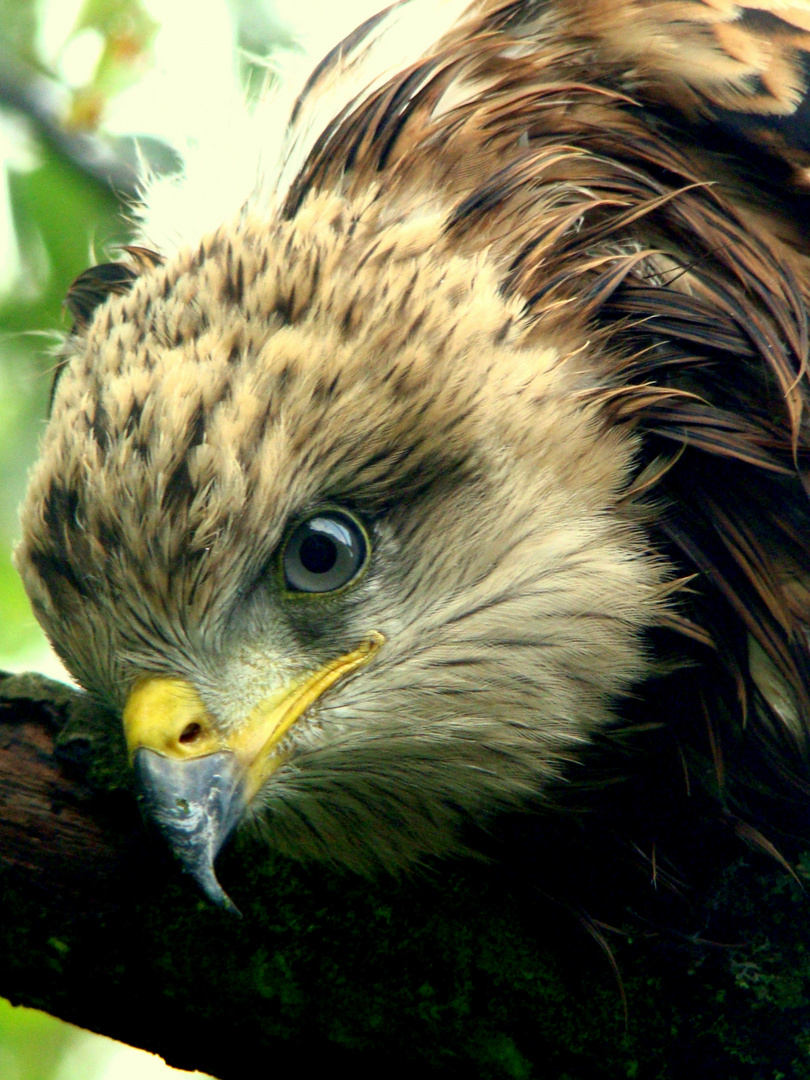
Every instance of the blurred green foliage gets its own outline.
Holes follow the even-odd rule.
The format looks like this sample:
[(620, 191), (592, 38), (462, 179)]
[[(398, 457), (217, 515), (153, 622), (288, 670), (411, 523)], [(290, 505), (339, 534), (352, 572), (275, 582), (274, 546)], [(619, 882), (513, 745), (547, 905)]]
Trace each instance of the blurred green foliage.
[(0, 1077), (4, 1080), (52, 1080), (66, 1051), (75, 1041), (76, 1029), (30, 1009), (14, 1008), (7, 1002), (0, 1000)]
[(0, 0), (0, 39), (7, 50), (27, 62), (39, 66), (37, 58), (36, 39), (40, 5), (30, 0)]
[[(46, 416), (56, 331), (67, 328), (63, 300), (70, 281), (88, 265), (91, 244), (100, 252), (124, 239), (125, 230), (118, 200), (106, 186), (86, 174), (47, 139), (35, 117), (26, 115), (24, 105), (33, 93), (27, 82), (43, 77), (58, 81), (39, 51), (38, 18), (43, 6), (31, 0), (0, 0), (0, 60), (6, 59), (5, 105), (0, 97), (0, 195), (0, 213), (4, 219), (0, 232), (5, 248), (0, 253), (0, 401), (0, 657), (5, 664), (29, 661), (43, 641), (9, 558), (16, 529), (16, 516), (28, 468), (34, 459), (39, 432)], [(141, 9), (138, 0), (90, 0), (79, 13), (76, 31), (92, 23), (114, 35), (128, 7), (130, 13), (125, 24), (141, 25), (133, 17)], [(111, 62), (103, 57), (97, 66), (97, 73)], [(8, 85), (9, 71), (17, 79), (17, 85)], [(142, 48), (148, 44), (148, 34), (143, 34)], [(107, 77), (94, 73), (91, 82)]]
[(99, 251), (124, 238), (124, 229), (115, 197), (41, 142), (34, 147), (38, 160), (33, 169), (8, 172), (9, 200), (19, 253), (21, 272), (17, 287), (0, 299), (0, 460), (3, 479), (0, 498), (0, 657), (28, 656), (41, 637), (9, 557), (16, 529), (16, 510), (23, 493), (26, 472), (35, 455), (39, 431), (46, 418), (55, 338), (48, 341), (47, 330), (66, 328), (63, 299), (70, 282), (88, 265), (90, 241)]

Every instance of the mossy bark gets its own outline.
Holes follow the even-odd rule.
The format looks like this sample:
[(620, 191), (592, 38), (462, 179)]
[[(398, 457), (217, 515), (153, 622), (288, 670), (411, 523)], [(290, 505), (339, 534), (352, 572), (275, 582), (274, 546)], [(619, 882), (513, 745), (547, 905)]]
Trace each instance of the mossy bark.
[[(242, 913), (241, 919), (210, 907), (143, 832), (112, 725), (84, 696), (34, 675), (0, 680), (0, 994), (165, 1056), (171, 1065), (204, 1070), (226, 1080), (241, 1080), (255, 1059), (267, 1061), (267, 1074), (351, 1068), (354, 1076), (498, 1077), (564, 1080), (710, 1076), (764, 1080), (810, 1077), (810, 932), (804, 883), (810, 883), (810, 859), (794, 858), (793, 873), (731, 841), (698, 891), (667, 887), (654, 873), (614, 904), (592, 892), (585, 910), (570, 897), (550, 899), (559, 867), (537, 858), (439, 865), (408, 879), (369, 882), (319, 866), (302, 866), (277, 857), (249, 838), (239, 837), (220, 861), (220, 877)], [(612, 929), (595, 921), (603, 912), (622, 912)]]

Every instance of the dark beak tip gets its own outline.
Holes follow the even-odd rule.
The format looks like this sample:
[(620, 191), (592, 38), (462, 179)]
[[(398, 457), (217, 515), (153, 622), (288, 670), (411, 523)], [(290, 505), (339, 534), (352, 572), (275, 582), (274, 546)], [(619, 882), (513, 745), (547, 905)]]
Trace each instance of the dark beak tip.
[(186, 872), (191, 876), (202, 891), (209, 902), (213, 905), (230, 914), (242, 918), (241, 912), (221, 886), (214, 872), (211, 865), (200, 869), (200, 873), (192, 868), (186, 868)]
[(196, 882), (211, 903), (233, 914), (242, 915), (216, 879), (214, 860), (238, 820), (243, 805), (240, 772), (233, 753), (223, 752), (180, 761), (167, 757), (147, 748), (138, 748), (133, 759), (139, 803), (145, 817), (159, 832), (183, 868)]

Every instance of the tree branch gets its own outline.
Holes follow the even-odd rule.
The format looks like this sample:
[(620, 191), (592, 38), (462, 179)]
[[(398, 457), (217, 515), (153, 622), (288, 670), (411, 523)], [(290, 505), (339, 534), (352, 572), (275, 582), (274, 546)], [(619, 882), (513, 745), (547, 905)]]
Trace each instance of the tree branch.
[[(172, 1065), (201, 1069), (227, 1080), (245, 1075), (246, 1054), (302, 1076), (323, 1066), (351, 1068), (355, 1077), (420, 1071), (424, 1077), (656, 1076), (716, 1075), (796, 1075), (810, 1060), (807, 903), (793, 877), (761, 859), (742, 858), (737, 845), (698, 904), (643, 886), (630, 934), (613, 933), (544, 895), (563, 870), (546, 849), (523, 846), (511, 869), (484, 864), (441, 866), (415, 880), (368, 882), (317, 867), (305, 868), (275, 857), (257, 843), (240, 837), (221, 860), (221, 879), (243, 913), (240, 919), (211, 908), (144, 834), (128, 787), (115, 725), (78, 693), (34, 675), (0, 679), (0, 994), (165, 1056)], [(622, 987), (593, 937), (609, 947)]]
[(152, 136), (128, 137), (113, 137), (66, 128), (64, 120), (66, 89), (25, 63), (0, 43), (0, 105), (25, 117), (39, 136), (74, 167), (124, 200), (132, 200), (140, 195), (144, 171), (139, 162), (139, 155), (146, 159), (154, 175), (179, 171), (181, 160), (176, 152), (162, 141)]

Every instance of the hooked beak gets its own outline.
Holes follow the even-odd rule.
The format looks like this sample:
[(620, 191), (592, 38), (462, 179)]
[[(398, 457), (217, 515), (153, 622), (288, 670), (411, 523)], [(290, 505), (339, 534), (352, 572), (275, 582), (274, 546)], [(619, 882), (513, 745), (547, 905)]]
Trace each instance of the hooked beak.
[(147, 677), (134, 685), (123, 712), (125, 734), (136, 779), (138, 799), (144, 814), (157, 828), (183, 866), (213, 903), (232, 911), (238, 911), (215, 878), (214, 861), (254, 796), (284, 760), (277, 747), (289, 729), (327, 689), (367, 662), (383, 642), (383, 635), (373, 632), (358, 647), (309, 674), (284, 685), (253, 708), (243, 722), (224, 732), (218, 729), (194, 687), (182, 678)]
[(197, 882), (212, 902), (236, 914), (238, 910), (219, 884), (214, 871), (214, 861), (245, 808), (243, 780), (236, 757), (226, 750), (180, 763), (143, 746), (134, 752), (133, 759), (138, 801), (145, 818), (154, 824), (184, 868)]

